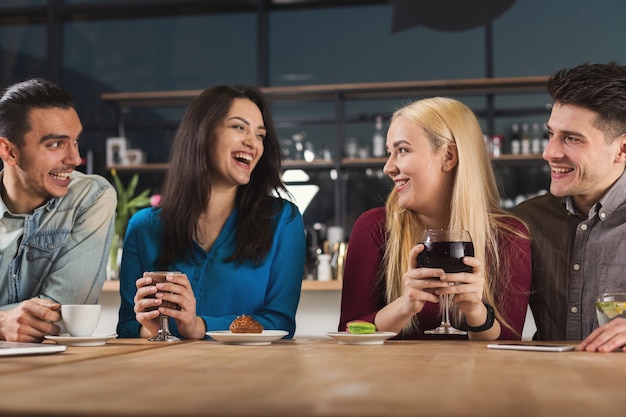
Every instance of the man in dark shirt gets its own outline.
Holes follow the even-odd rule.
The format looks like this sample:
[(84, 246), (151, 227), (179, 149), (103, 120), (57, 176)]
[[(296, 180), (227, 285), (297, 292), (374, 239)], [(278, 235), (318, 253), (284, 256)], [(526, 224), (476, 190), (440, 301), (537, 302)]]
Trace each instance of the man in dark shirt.
[(618, 318), (599, 328), (595, 310), (595, 300), (598, 295), (608, 292), (626, 292), (626, 178), (624, 174), (626, 161), (626, 67), (610, 63), (606, 64), (585, 64), (559, 71), (550, 78), (547, 87), (554, 104), (548, 124), (549, 142), (543, 154), (551, 169), (550, 193), (528, 200), (514, 209), (514, 213), (526, 221), (530, 228), (532, 239), (533, 271), (532, 291), (530, 303), (537, 327), (536, 340), (583, 340), (578, 349), (606, 352), (620, 348), (626, 352), (626, 319)]

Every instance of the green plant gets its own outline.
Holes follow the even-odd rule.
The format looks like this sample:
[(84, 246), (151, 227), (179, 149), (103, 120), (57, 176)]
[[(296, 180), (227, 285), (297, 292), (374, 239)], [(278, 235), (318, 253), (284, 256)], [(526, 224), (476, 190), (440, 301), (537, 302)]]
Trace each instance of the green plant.
[(146, 207), (150, 205), (150, 188), (146, 189), (139, 194), (135, 196), (135, 190), (139, 181), (139, 176), (136, 172), (131, 179), (127, 187), (124, 187), (115, 169), (111, 169), (111, 173), (117, 193), (118, 201), (116, 211), (116, 216), (114, 228), (115, 234), (121, 239), (123, 239), (129, 219), (138, 209)]

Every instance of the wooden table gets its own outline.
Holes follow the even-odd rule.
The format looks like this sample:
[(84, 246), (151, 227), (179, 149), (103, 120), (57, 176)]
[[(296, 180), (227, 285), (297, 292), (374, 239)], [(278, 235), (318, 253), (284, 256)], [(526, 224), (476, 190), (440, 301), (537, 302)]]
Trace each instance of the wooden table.
[(211, 340), (175, 343), (150, 343), (140, 339), (118, 339), (100, 347), (69, 347), (65, 353), (35, 357), (0, 358), (0, 416), (7, 416), (300, 416), (550, 416), (597, 416), (620, 415), (626, 408), (626, 353), (603, 354), (578, 352), (551, 353), (489, 350), (484, 342), (410, 341), (390, 341), (378, 346), (340, 345), (332, 339), (302, 339), (276, 342), (268, 346), (247, 346), (225, 345)]

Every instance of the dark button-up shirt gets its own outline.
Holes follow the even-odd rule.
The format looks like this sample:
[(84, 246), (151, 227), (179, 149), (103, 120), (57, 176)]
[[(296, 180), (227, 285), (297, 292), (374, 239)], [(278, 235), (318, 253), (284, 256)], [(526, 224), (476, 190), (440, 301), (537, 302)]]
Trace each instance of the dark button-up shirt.
[(527, 223), (531, 231), (533, 272), (530, 304), (537, 327), (536, 340), (582, 340), (598, 326), (595, 308), (595, 300), (597, 296), (606, 292), (626, 292), (626, 174), (623, 174), (602, 198), (586, 215), (578, 212), (575, 208), (571, 197), (559, 198), (549, 194), (536, 197), (520, 204), (513, 211)]

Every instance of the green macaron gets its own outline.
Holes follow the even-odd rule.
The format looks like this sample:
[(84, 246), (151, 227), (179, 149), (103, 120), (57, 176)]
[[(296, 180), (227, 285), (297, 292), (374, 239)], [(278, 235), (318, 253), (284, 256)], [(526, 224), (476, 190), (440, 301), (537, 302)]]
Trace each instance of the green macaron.
[(375, 333), (376, 329), (375, 324), (360, 320), (355, 320), (347, 323), (346, 328), (347, 332), (354, 334), (368, 334)]

